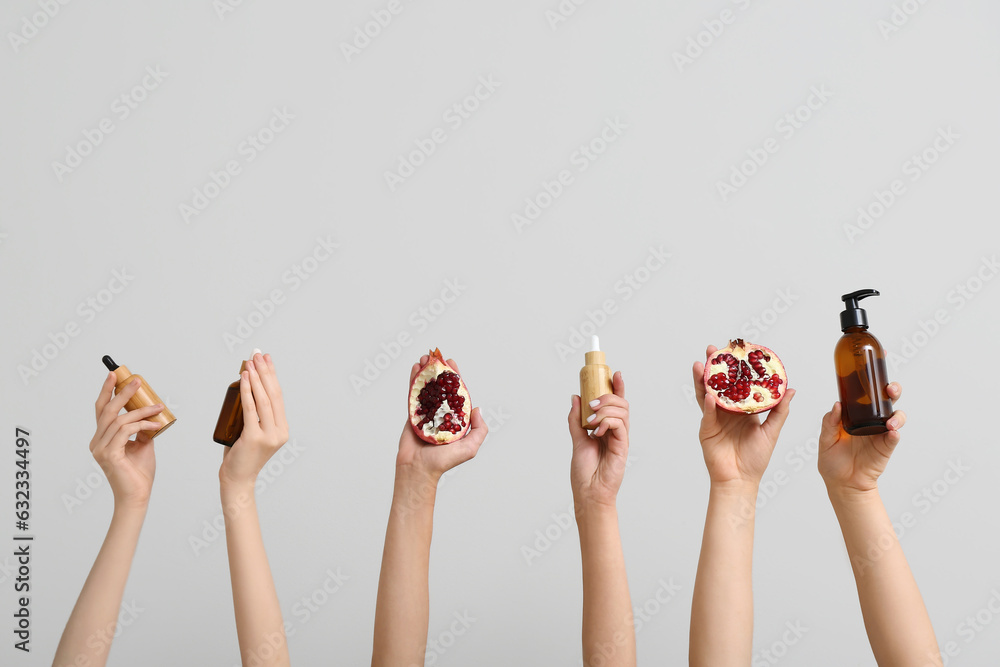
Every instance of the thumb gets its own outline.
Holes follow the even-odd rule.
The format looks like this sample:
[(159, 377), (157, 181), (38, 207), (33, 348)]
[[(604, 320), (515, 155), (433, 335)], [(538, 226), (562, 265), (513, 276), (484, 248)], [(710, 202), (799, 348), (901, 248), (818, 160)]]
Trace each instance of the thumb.
[(821, 424), (821, 431), (819, 437), (819, 452), (825, 452), (840, 440), (840, 427), (842, 412), (842, 404), (837, 400), (832, 408), (823, 418)]
[(153, 439), (149, 435), (144, 432), (139, 432), (134, 440), (128, 441), (125, 444), (124, 451), (127, 453), (140, 453), (152, 448), (154, 443)]
[(700, 408), (704, 411), (704, 406), (706, 395), (706, 388), (704, 378), (704, 364), (701, 362), (695, 362), (692, 368), (695, 397)]
[(901, 440), (900, 432), (896, 430), (890, 430), (873, 439), (873, 446), (877, 453), (888, 460)]
[(705, 394), (703, 402), (703, 411), (702, 428), (714, 428), (718, 426), (718, 405), (713, 395)]
[(618, 423), (611, 422), (607, 434), (608, 434), (606, 452), (613, 457), (622, 461), (628, 459), (629, 446), (628, 431), (624, 424), (621, 420), (613, 420)]
[(776, 442), (790, 411), (790, 403), (795, 394), (795, 390), (788, 389), (782, 399), (769, 413), (762, 426), (767, 436), (772, 442)]
[(456, 443), (462, 446), (451, 451), (460, 452), (456, 465), (464, 462), (476, 456), (488, 433), (488, 426), (483, 418), (479, 407), (474, 407), (470, 415), (470, 430)]
[(590, 437), (587, 430), (581, 426), (581, 397), (574, 394), (571, 398), (571, 409), (568, 416), (568, 421), (569, 431), (575, 448), (582, 439)]

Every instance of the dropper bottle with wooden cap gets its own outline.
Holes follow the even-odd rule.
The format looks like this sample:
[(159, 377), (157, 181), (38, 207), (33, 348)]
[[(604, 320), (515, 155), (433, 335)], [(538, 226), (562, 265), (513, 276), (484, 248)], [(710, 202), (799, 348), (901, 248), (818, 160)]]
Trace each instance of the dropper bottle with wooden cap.
[[(218, 443), (229, 447), (233, 446), (240, 436), (244, 426), (244, 419), (241, 401), (240, 380), (238, 379), (228, 386), (224, 401), (213, 436), (213, 440)], [(246, 370), (247, 360), (244, 360), (241, 365), (239, 376)], [(252, 357), (261, 352), (260, 348), (253, 350)]]
[(612, 373), (606, 363), (605, 354), (600, 349), (598, 336), (594, 335), (592, 339), (592, 349), (585, 353), (585, 364), (580, 371), (581, 423), (582, 427), (586, 429), (596, 428), (596, 424), (591, 424), (586, 420), (594, 413), (590, 406), (590, 402), (604, 395), (613, 393), (612, 380)]
[(164, 407), (160, 413), (147, 417), (146, 420), (162, 424), (157, 430), (145, 430), (140, 432), (154, 438), (165, 430), (175, 422), (176, 418), (166, 405), (151, 388), (142, 376), (132, 374), (127, 367), (116, 364), (110, 356), (106, 355), (101, 359), (107, 368), (116, 375), (116, 395), (125, 389), (133, 379), (140, 379), (140, 384), (136, 392), (125, 405), (126, 412), (163, 403)]

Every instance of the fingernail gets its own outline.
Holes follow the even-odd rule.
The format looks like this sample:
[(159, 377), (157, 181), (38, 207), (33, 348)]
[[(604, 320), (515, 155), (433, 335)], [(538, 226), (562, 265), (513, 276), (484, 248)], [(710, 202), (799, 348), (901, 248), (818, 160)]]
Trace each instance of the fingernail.
[(597, 408), (600, 404), (600, 399), (594, 399), (588, 405), (592, 408)]
[(130, 382), (131, 386), (138, 386), (140, 383), (139, 379), (137, 378)]
[(596, 418), (596, 414), (591, 414), (587, 419), (586, 421), (589, 423), (593, 422)]
[(892, 430), (896, 429), (898, 425), (898, 421), (895, 419), (890, 419), (887, 423), (888, 428)]

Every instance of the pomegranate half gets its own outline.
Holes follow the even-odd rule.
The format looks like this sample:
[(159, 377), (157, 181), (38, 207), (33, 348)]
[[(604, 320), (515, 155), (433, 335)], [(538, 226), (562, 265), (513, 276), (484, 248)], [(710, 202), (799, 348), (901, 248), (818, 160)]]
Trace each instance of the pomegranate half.
[(767, 411), (774, 407), (782, 400), (788, 385), (785, 369), (777, 355), (771, 350), (763, 346), (746, 343), (740, 338), (730, 342), (729, 346), (716, 352), (706, 361), (704, 376), (707, 394), (713, 398), (721, 409), (731, 412), (752, 414)]
[(411, 384), (409, 395), (409, 412), (410, 424), (418, 437), (431, 444), (447, 444), (458, 440), (466, 434), (470, 427), (471, 401), (467, 388), (458, 373), (446, 363), (439, 350), (430, 351), (428, 362), (418, 371)]

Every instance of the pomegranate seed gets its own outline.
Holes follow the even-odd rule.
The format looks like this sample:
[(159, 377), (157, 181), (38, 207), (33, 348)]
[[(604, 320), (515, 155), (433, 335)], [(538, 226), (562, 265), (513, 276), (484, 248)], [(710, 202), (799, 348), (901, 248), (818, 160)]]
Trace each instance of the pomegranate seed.
[(465, 426), (464, 413), (465, 398), (458, 393), (461, 383), (459, 375), (451, 371), (444, 371), (434, 378), (427, 381), (418, 394), (418, 406), (415, 410), (415, 415), (423, 417), (418, 424), (418, 428), (422, 429), (425, 425), (433, 423), (435, 415), (446, 401), (450, 410), (442, 415), (442, 421), (437, 430), (458, 434)]
[(781, 361), (761, 348), (747, 349), (748, 345), (741, 340), (730, 341), (729, 351), (721, 350), (711, 361), (712, 370), (722, 369), (707, 375), (705, 382), (707, 388), (716, 392), (720, 400), (719, 405), (728, 411), (757, 412), (768, 408), (770, 400), (780, 400), (782, 394), (781, 390), (784, 380), (776, 374), (771, 374), (765, 362), (774, 363), (777, 367), (781, 367)]

